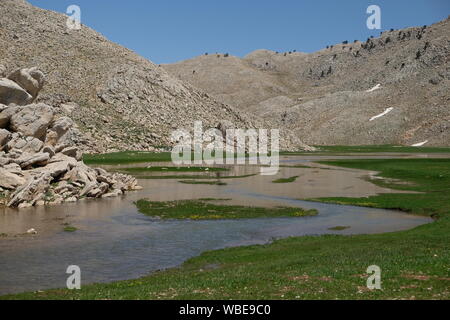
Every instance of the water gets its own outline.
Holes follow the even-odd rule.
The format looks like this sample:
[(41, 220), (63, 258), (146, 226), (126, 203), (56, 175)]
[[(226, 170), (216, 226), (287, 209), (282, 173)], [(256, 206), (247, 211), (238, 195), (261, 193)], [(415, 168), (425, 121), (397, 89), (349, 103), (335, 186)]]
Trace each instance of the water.
[[(272, 239), (292, 236), (330, 234), (363, 234), (386, 232), (408, 229), (430, 222), (430, 218), (408, 215), (397, 211), (332, 205), (296, 200), (302, 198), (333, 196), (363, 196), (392, 191), (374, 185), (360, 178), (370, 173), (358, 170), (321, 170), (317, 168), (282, 168), (278, 176), (272, 177), (257, 176), (241, 179), (224, 179), (228, 186), (194, 185), (184, 185), (175, 180), (140, 180), (143, 190), (119, 198), (100, 200), (90, 200), (58, 206), (34, 208), (19, 211), (8, 209), (0, 210), (0, 232), (11, 235), (0, 239), (0, 294), (65, 287), (67, 276), (65, 272), (69, 265), (79, 265), (82, 271), (82, 284), (137, 278), (154, 271), (179, 265), (184, 261), (205, 251), (232, 246), (266, 243)], [(319, 210), (319, 215), (314, 217), (207, 221), (163, 221), (145, 216), (137, 212), (133, 201), (143, 198), (165, 201), (179, 199), (218, 198), (230, 198), (229, 204), (265, 206), (296, 206), (308, 209), (314, 208)], [(243, 166), (233, 168), (228, 175), (240, 175), (258, 172), (258, 168)], [(300, 176), (296, 182), (287, 184), (273, 184), (271, 180), (294, 175)], [(63, 231), (65, 222), (78, 228), (78, 232), (68, 233)], [(38, 232), (37, 236), (19, 235), (34, 227)], [(349, 226), (352, 228), (341, 231), (329, 231), (334, 226)]]

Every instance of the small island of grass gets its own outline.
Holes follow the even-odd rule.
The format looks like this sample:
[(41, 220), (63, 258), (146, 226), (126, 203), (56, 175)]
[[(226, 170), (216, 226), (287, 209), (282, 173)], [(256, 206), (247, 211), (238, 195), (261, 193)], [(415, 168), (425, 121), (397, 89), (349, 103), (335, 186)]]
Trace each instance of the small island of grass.
[(318, 214), (318, 210), (306, 210), (296, 207), (277, 207), (273, 208), (253, 207), (230, 205), (215, 204), (205, 200), (186, 200), (162, 202), (151, 201), (143, 199), (134, 203), (140, 212), (148, 216), (154, 217), (158, 217), (162, 219), (175, 219), (208, 220), (231, 219), (265, 218), (286, 217), (298, 217), (313, 216)]
[(274, 183), (291, 183), (296, 181), (299, 177), (300, 176), (292, 176), (294, 177), (286, 178), (282, 178), (272, 181)]

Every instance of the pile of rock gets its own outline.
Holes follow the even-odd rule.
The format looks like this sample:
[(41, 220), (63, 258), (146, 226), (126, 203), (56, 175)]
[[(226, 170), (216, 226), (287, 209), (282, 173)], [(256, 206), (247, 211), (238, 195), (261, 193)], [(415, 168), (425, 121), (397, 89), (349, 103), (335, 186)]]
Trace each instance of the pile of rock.
[[(17, 70), (5, 78), (0, 78), (0, 192), (3, 196), (3, 203), (9, 206), (22, 208), (35, 205), (56, 204), (64, 202), (74, 202), (81, 198), (89, 197), (94, 198), (118, 196), (127, 191), (139, 189), (136, 179), (127, 175), (117, 173), (111, 174), (102, 169), (93, 169), (85, 165), (82, 161), (82, 155), (75, 143), (81, 135), (74, 122), (69, 117), (58, 117), (52, 107), (41, 103), (33, 104), (44, 83), (44, 74), (35, 68)], [(5, 68), (0, 65), (0, 77), (5, 77)]]

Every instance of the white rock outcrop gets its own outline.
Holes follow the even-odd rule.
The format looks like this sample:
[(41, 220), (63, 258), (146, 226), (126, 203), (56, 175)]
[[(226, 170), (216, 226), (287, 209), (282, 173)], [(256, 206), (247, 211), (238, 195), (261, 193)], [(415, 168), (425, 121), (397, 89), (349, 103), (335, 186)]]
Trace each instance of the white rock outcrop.
[[(130, 176), (116, 173), (112, 174), (100, 169), (94, 169), (87, 166), (82, 162), (82, 153), (75, 144), (79, 138), (80, 134), (74, 122), (69, 117), (57, 117), (52, 107), (42, 103), (34, 104), (8, 103), (13, 96), (10, 92), (4, 95), (1, 86), (1, 81), (6, 84), (13, 81), (9, 79), (0, 79), (0, 191), (4, 204), (11, 207), (26, 208), (36, 205), (49, 204), (59, 204), (65, 202), (73, 202), (85, 197), (94, 198), (118, 196), (130, 190), (138, 190), (137, 180)], [(36, 68), (17, 70), (10, 77), (26, 89), (32, 100), (36, 98), (44, 82), (44, 75)], [(14, 101), (18, 102), (19, 96), (15, 96)]]

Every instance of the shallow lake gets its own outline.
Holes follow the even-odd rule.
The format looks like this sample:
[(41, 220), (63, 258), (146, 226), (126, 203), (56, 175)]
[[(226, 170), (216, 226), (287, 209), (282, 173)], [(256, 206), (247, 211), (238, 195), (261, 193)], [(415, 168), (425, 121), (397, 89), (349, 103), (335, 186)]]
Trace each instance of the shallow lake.
[[(410, 215), (396, 211), (317, 203), (299, 200), (314, 197), (341, 196), (360, 197), (395, 191), (376, 186), (365, 179), (376, 173), (367, 171), (333, 168), (310, 163), (311, 158), (299, 157), (283, 158), (282, 166), (307, 165), (312, 167), (304, 168), (281, 167), (278, 176), (265, 176), (257, 175), (245, 178), (227, 179), (222, 177), (247, 175), (260, 172), (256, 166), (236, 166), (225, 172), (209, 173), (227, 184), (223, 186), (182, 184), (176, 179), (141, 179), (140, 184), (144, 189), (119, 198), (100, 200), (91, 200), (57, 206), (33, 208), (22, 210), (0, 209), (0, 233), (7, 233), (7, 237), (0, 238), (0, 294), (65, 287), (67, 277), (66, 270), (69, 265), (79, 265), (82, 273), (82, 284), (137, 278), (157, 270), (180, 265), (184, 261), (205, 251), (234, 246), (266, 243), (273, 239), (293, 236), (331, 234), (363, 234), (387, 232), (409, 229), (433, 221), (429, 218)], [(319, 215), (314, 217), (203, 221), (164, 221), (144, 216), (137, 211), (133, 202), (143, 198), (159, 201), (187, 199), (212, 198), (231, 199), (223, 203), (260, 206), (296, 206), (308, 209), (314, 208), (319, 210)], [(295, 183), (275, 184), (272, 180), (297, 176)], [(79, 229), (74, 233), (64, 232), (64, 222)], [(38, 235), (21, 235), (31, 228), (37, 229)], [(347, 230), (337, 231), (328, 230), (336, 226), (350, 226)], [(167, 166), (169, 163), (157, 164), (151, 166)]]

